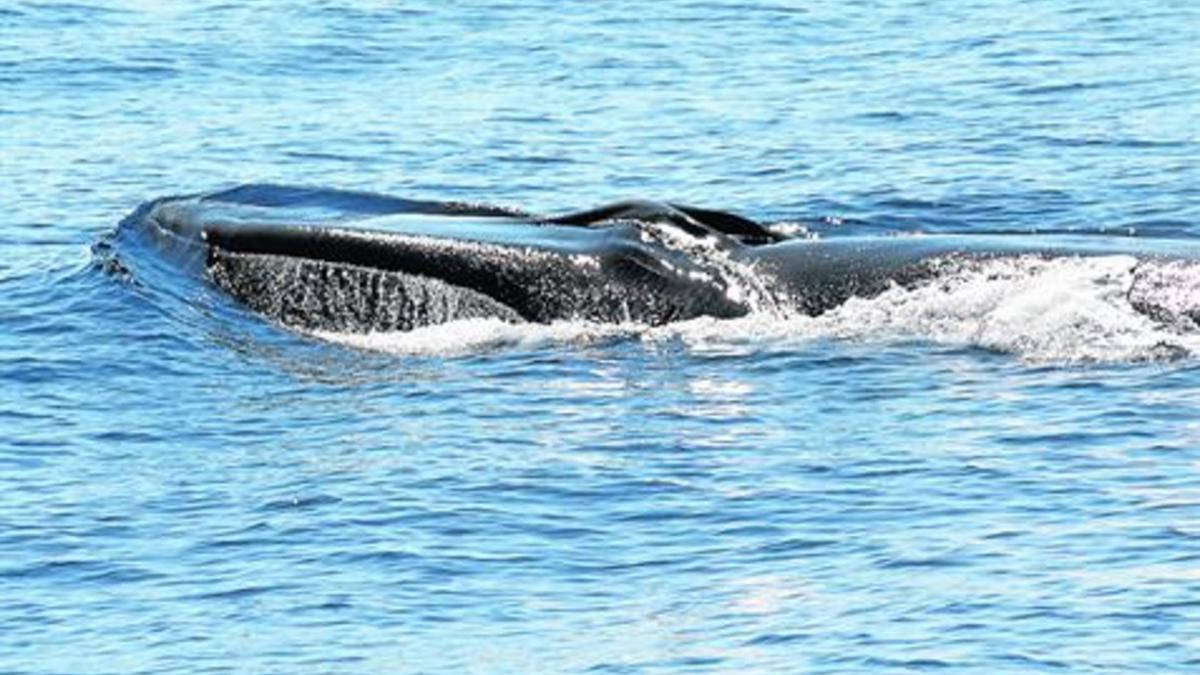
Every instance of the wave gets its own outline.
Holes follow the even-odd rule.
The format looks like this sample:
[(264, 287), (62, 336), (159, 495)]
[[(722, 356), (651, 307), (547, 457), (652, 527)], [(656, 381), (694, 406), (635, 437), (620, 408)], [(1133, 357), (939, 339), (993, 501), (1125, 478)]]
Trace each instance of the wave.
[(1110, 363), (1170, 360), (1200, 356), (1200, 263), (1140, 261), (1131, 256), (1044, 259), (1031, 256), (974, 262), (944, 261), (941, 274), (908, 288), (898, 284), (872, 298), (855, 298), (819, 316), (786, 316), (763, 310), (735, 319), (698, 318), (659, 326), (568, 321), (545, 324), (518, 324), (495, 319), (468, 319), (406, 331), (358, 333), (311, 331), (316, 338), (351, 347), (395, 354), (433, 356), (469, 354), (493, 349), (531, 349), (564, 346), (587, 346), (619, 340), (637, 340), (649, 344), (676, 342), (696, 351), (733, 348), (746, 351), (802, 349), (830, 341), (887, 344), (917, 342), (1008, 354), (1033, 363)]

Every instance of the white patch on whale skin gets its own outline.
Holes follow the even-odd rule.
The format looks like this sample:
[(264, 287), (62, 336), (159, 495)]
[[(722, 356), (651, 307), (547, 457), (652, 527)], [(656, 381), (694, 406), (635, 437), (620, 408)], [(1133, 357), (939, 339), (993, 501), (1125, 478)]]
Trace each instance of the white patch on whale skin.
[(594, 255), (580, 254), (568, 255), (568, 260), (575, 266), (580, 269), (595, 273), (599, 273), (602, 267), (600, 261)]

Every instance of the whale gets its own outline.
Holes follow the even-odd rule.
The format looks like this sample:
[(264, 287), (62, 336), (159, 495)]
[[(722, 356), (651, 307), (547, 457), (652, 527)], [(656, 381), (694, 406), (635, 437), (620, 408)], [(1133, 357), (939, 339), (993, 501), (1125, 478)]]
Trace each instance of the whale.
[[(497, 319), (508, 322), (590, 321), (655, 325), (702, 317), (726, 319), (763, 311), (783, 316), (817, 316), (856, 298), (872, 298), (892, 288), (928, 283), (951, 266), (1000, 258), (1127, 255), (1142, 260), (1200, 262), (1200, 245), (1184, 240), (1090, 235), (928, 234), (849, 236), (819, 238), (788, 236), (783, 228), (726, 211), (648, 200), (628, 200), (564, 214), (541, 215), (514, 208), (465, 202), (421, 200), (339, 189), (253, 184), (217, 191), (165, 197), (146, 202), (122, 221), (120, 228), (152, 243), (176, 268), (212, 284), (249, 310), (292, 329), (352, 332), (403, 331), (465, 319)], [(1166, 311), (1150, 298), (1134, 298), (1138, 310), (1159, 318)], [(1200, 321), (1200, 312), (1187, 311), (1185, 320)]]

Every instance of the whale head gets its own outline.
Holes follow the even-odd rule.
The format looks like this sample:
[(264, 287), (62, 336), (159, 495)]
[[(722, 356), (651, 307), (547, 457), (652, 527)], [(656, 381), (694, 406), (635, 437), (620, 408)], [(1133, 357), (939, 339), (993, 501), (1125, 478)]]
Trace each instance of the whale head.
[(734, 220), (718, 222), (707, 212), (649, 202), (626, 202), (590, 212), (538, 219), (515, 211), (465, 204), (405, 200), (341, 191), (251, 186), (223, 192), (161, 199), (138, 210), (125, 224), (151, 234), (161, 249), (189, 265), (246, 307), (287, 326), (307, 330), (358, 332), (406, 330), (463, 319), (494, 318), (510, 322), (590, 321), (659, 324), (701, 316), (733, 317), (745, 314), (749, 307), (727, 274), (694, 250), (665, 242), (660, 232), (666, 226), (711, 249), (740, 245), (718, 229), (747, 227)]

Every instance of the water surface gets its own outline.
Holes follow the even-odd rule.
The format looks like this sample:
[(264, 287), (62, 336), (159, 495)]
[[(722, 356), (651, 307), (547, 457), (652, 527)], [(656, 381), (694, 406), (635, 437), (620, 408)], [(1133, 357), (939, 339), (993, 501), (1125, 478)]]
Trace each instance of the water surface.
[(121, 267), (93, 247), (144, 199), (258, 181), (331, 186), (560, 212), (632, 196), (681, 201), (794, 223), (819, 237), (923, 231), (1083, 232), (1185, 240), (1200, 238), (1200, 11), (1193, 2), (875, 3), (417, 3), (16, 2), (0, 9), (0, 483), (0, 671), (18, 673), (243, 672), (718, 672), (962, 670), (1189, 670), (1200, 666), (1200, 373), (1194, 348), (1156, 350), (1162, 327), (1134, 320), (1113, 290), (1120, 259), (1026, 267), (946, 296), (894, 295), (820, 320), (700, 322), (668, 327), (454, 325), (409, 336), (306, 336), (280, 329), (149, 260)]

